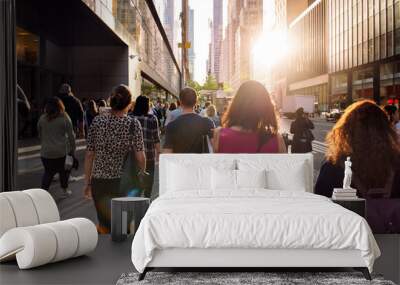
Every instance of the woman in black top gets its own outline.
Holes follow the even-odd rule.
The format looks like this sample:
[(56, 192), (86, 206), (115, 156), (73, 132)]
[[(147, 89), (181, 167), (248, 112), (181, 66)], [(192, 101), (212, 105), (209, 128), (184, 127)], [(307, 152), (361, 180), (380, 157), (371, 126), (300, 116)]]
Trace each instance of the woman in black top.
[[(358, 197), (367, 198), (367, 218), (373, 230), (380, 228), (384, 224), (389, 224), (400, 229), (400, 200), (387, 198), (400, 198), (400, 148), (397, 135), (390, 123), (387, 114), (371, 100), (366, 100), (351, 104), (327, 136), (328, 149), (325, 162), (322, 166), (315, 187), (314, 193), (331, 197), (334, 188), (343, 188), (344, 162), (347, 156), (351, 157), (352, 163), (353, 177), (351, 186), (357, 190)], [(375, 218), (381, 212), (391, 216)], [(389, 213), (388, 208), (393, 208), (393, 213)], [(383, 221), (387, 218), (391, 221)], [(384, 207), (387, 210), (381, 211)]]
[(296, 117), (295, 121), (291, 123), (290, 132), (294, 135), (292, 145), (292, 153), (306, 153), (312, 151), (312, 140), (314, 140), (314, 137), (310, 129), (314, 129), (314, 125), (306, 116), (303, 108), (299, 108), (296, 112)]
[(90, 100), (87, 105), (86, 117), (87, 129), (89, 129), (92, 123), (94, 118), (99, 114), (98, 110), (97, 105), (94, 100)]

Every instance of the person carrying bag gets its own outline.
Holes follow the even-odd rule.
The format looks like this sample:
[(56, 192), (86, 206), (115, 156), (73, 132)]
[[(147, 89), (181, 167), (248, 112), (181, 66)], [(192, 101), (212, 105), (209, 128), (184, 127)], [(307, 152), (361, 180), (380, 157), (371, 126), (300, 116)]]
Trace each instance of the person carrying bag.
[(296, 120), (291, 124), (290, 131), (293, 135), (292, 148), (292, 153), (306, 153), (312, 151), (312, 141), (315, 139), (311, 129), (315, 129), (313, 123), (305, 116), (303, 108), (299, 108), (296, 112)]

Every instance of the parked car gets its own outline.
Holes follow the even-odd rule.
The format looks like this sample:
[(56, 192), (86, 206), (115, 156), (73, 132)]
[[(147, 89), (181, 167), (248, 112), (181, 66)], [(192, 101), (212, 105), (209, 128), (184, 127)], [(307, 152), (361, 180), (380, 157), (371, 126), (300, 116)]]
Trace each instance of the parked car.
[(326, 115), (326, 121), (330, 121), (335, 122), (339, 120), (342, 115), (343, 115), (344, 111), (342, 111), (339, 109), (333, 109), (328, 113)]

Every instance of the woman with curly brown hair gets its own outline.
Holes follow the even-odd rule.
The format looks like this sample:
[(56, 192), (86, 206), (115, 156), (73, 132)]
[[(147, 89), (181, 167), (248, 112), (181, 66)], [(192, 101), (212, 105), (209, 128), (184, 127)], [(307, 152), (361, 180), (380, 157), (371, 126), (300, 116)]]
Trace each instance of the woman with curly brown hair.
[(398, 142), (398, 137), (385, 112), (376, 104), (372, 101), (368, 100), (364, 100), (353, 104), (347, 108), (344, 114), (330, 132), (327, 136), (328, 150), (326, 157), (327, 161), (322, 165), (318, 179), (315, 188), (315, 193), (329, 197), (331, 197), (334, 188), (341, 188), (344, 176), (344, 162), (347, 156), (351, 156), (353, 174), (352, 187), (358, 190), (358, 195), (365, 198), (389, 198), (400, 197), (400, 146)]

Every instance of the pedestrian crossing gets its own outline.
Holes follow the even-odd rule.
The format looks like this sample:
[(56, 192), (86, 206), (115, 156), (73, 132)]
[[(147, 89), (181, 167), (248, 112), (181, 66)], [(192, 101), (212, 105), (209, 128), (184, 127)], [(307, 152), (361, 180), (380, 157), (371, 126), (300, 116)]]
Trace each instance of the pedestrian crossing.
[(312, 143), (312, 147), (313, 149), (312, 153), (315, 154), (320, 153), (325, 154), (327, 150), (327, 144), (319, 141), (314, 140)]

